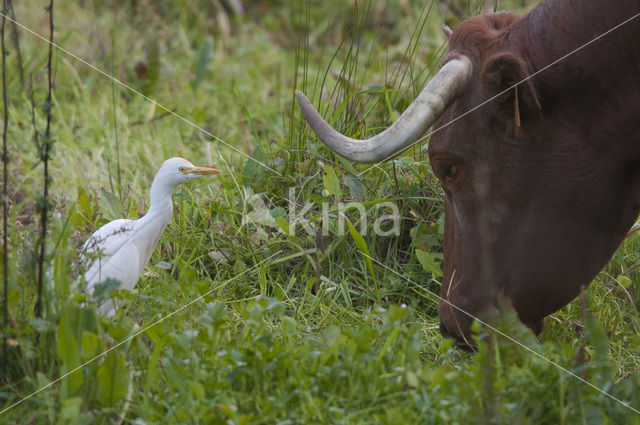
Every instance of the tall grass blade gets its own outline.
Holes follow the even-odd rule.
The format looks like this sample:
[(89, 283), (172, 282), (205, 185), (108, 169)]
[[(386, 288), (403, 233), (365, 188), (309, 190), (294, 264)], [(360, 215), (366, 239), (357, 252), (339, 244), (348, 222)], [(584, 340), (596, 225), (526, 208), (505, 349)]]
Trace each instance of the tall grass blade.
[(353, 225), (348, 218), (344, 217), (348, 226), (350, 232), (355, 242), (357, 247), (361, 252), (366, 265), (369, 272), (373, 280), (378, 300), (380, 299), (379, 287), (377, 283), (369, 250), (365, 240), (364, 239)]
[[(116, 179), (119, 198), (122, 199), (122, 184), (121, 179), (120, 156), (119, 142), (116, 109), (116, 82), (112, 79), (112, 115), (115, 141), (116, 155)], [(111, 39), (112, 43), (111, 54), (111, 73), (115, 76), (114, 56), (116, 52), (115, 37), (116, 39), (115, 28), (115, 24), (112, 28), (112, 35)], [(109, 155), (107, 152), (107, 156), (109, 159)], [(112, 186), (112, 192), (114, 192)]]

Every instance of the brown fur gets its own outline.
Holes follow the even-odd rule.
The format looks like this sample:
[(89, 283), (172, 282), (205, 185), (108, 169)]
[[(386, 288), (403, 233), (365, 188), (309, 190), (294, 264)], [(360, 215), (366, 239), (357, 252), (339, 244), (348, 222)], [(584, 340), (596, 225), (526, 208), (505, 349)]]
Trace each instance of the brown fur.
[[(456, 28), (451, 37), (449, 59), (464, 54), (472, 60), (474, 71), (468, 91), (451, 105), (433, 128), (443, 128), (432, 136), (428, 150), (435, 173), (441, 177), (445, 191), (445, 253), (442, 297), (464, 311), (442, 302), (439, 310), (444, 334), (468, 340), (471, 317), (486, 311), (500, 293), (510, 299), (523, 322), (541, 332), (545, 316), (559, 309), (579, 294), (580, 287), (588, 284), (609, 259), (640, 212), (640, 17), (551, 67), (452, 124), (447, 123), (639, 12), (640, 4), (637, 0), (547, 0), (522, 18), (509, 13), (490, 14), (469, 18)], [(453, 163), (458, 173), (454, 180), (444, 178), (445, 170)], [(516, 100), (521, 124), (516, 125)]]

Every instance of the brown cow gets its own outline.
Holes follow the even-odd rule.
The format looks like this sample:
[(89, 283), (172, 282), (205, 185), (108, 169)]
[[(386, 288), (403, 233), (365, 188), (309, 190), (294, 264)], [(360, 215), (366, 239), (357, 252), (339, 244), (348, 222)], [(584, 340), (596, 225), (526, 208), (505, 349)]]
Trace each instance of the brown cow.
[(472, 319), (495, 304), (498, 293), (509, 298), (523, 322), (539, 333), (546, 316), (568, 303), (589, 283), (610, 258), (640, 212), (640, 16), (607, 33), (611, 29), (640, 13), (640, 0), (546, 0), (522, 18), (508, 12), (471, 17), (459, 25), (450, 37), (450, 51), (441, 69), (409, 108), (390, 128), (370, 139), (361, 141), (343, 137), (324, 122), (301, 92), (296, 93), (304, 115), (320, 139), (341, 155), (358, 162), (377, 162), (404, 151), (431, 126), (436, 130), (428, 144), (431, 164), (445, 191), (444, 271), (439, 312), (443, 335), (468, 340)]

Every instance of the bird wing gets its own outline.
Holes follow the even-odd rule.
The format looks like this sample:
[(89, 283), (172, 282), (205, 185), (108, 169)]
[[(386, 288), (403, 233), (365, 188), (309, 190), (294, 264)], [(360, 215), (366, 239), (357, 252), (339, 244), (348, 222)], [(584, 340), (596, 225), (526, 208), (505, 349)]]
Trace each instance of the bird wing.
[(121, 219), (110, 222), (96, 231), (85, 243), (83, 247), (83, 256), (88, 266), (84, 276), (91, 294), (96, 284), (110, 278), (121, 281), (120, 288), (131, 290), (135, 285), (140, 274), (140, 254), (138, 245), (135, 243), (136, 235), (135, 221), (131, 220)]

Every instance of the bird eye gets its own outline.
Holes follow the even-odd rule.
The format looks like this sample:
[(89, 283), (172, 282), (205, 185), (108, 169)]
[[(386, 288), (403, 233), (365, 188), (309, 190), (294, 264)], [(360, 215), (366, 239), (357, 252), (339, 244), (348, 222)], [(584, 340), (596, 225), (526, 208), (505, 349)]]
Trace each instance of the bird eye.
[(179, 171), (183, 173), (187, 172), (186, 171), (186, 167), (179, 167)]

